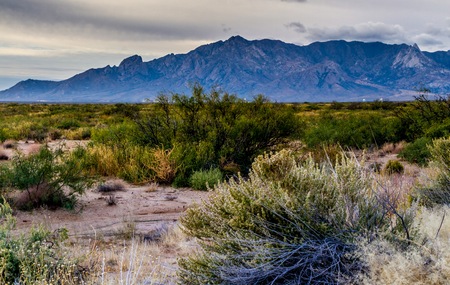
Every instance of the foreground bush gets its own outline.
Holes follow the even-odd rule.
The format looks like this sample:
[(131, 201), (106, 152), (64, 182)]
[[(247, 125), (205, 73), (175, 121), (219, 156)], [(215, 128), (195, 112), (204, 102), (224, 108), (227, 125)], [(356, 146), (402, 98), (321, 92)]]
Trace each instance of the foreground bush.
[(88, 260), (80, 256), (75, 258), (69, 253), (63, 250), (62, 244), (67, 238), (67, 231), (63, 230), (53, 233), (41, 228), (33, 228), (28, 233), (18, 236), (11, 235), (15, 225), (15, 220), (12, 216), (12, 211), (8, 204), (3, 199), (0, 204), (0, 284), (20, 284), (24, 285), (45, 284), (84, 284), (90, 277), (87, 264), (82, 263)]
[(74, 208), (78, 195), (82, 194), (91, 185), (92, 181), (85, 173), (76, 154), (64, 152), (61, 148), (54, 151), (45, 146), (36, 153), (28, 156), (22, 155), (18, 155), (13, 158), (11, 165), (0, 168), (0, 185), (3, 189), (8, 188), (19, 189), (25, 194), (20, 196), (17, 203), (20, 208), (31, 209), (43, 205), (47, 205), (53, 207), (64, 207), (70, 209)]
[(253, 163), (249, 178), (217, 185), (213, 196), (199, 207), (188, 210), (187, 215), (182, 218), (182, 224), (186, 233), (199, 239), (202, 249), (198, 254), (179, 261), (179, 277), (185, 284), (344, 284), (351, 281), (353, 275), (361, 269), (362, 265), (359, 259), (355, 242), (359, 238), (371, 239), (387, 230), (395, 234), (401, 229), (395, 226), (390, 210), (396, 210), (386, 206), (374, 190), (371, 176), (354, 160), (344, 156), (335, 166), (329, 165), (319, 166), (310, 159), (299, 161), (287, 151), (282, 151), (276, 154), (261, 156)]
[(398, 284), (414, 284), (441, 285), (448, 284), (450, 277), (450, 246), (449, 242), (450, 236), (450, 221), (448, 218), (450, 211), (448, 206), (429, 209), (422, 209), (420, 215), (416, 220), (414, 227), (423, 240), (420, 244), (408, 247), (407, 250), (399, 248), (384, 240), (378, 240), (371, 243), (363, 243), (360, 247), (362, 259), (369, 269), (360, 274), (360, 278), (357, 283), (370, 285), (375, 284), (385, 285)]

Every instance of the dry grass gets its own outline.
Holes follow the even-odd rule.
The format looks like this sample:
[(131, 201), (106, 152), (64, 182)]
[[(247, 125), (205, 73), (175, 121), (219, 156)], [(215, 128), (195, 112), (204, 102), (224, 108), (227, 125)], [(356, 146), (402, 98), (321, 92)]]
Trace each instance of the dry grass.
[(159, 186), (160, 185), (156, 182), (151, 182), (153, 183), (150, 183), (145, 191), (146, 192), (153, 192), (157, 191), (157, 190)]
[(382, 152), (384, 154), (399, 154), (404, 148), (406, 144), (405, 140), (397, 143), (386, 143), (381, 147), (380, 152)]
[(167, 150), (163, 148), (158, 148), (153, 151), (153, 155), (155, 159), (153, 164), (147, 166), (155, 173), (156, 178), (161, 182), (166, 183), (171, 183), (175, 177), (177, 171), (177, 167), (175, 161), (171, 156), (173, 149)]
[(96, 284), (108, 285), (125, 284), (176, 284), (176, 274), (177, 266), (176, 261), (177, 255), (185, 256), (191, 253), (197, 246), (184, 235), (178, 227), (174, 227), (163, 233), (160, 241), (154, 242), (142, 242), (136, 239), (120, 244), (116, 243), (106, 245), (99, 249), (97, 253), (102, 256), (102, 260), (98, 275), (98, 281)]
[(120, 171), (120, 165), (114, 153), (114, 149), (111, 148), (105, 145), (97, 145), (92, 147), (88, 148), (88, 154), (93, 162), (95, 162), (95, 172), (100, 175), (105, 176), (116, 176)]
[(439, 285), (449, 284), (450, 276), (450, 210), (447, 206), (431, 209), (422, 209), (418, 219), (416, 219), (415, 229), (422, 238), (423, 243), (412, 245), (405, 250), (400, 249), (386, 241), (380, 240), (362, 246), (362, 257), (366, 263), (369, 269), (366, 275), (361, 277), (360, 284), (432, 284)]

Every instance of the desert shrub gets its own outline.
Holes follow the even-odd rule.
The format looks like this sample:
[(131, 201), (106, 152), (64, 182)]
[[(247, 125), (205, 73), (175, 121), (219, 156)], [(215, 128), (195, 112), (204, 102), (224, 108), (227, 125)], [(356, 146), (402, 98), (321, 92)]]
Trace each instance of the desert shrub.
[(417, 139), (413, 142), (406, 145), (402, 151), (397, 155), (402, 158), (411, 163), (415, 163), (419, 165), (423, 166), (427, 164), (430, 157), (430, 152), (428, 148), (428, 144), (430, 144), (432, 140), (426, 137), (422, 137)]
[(421, 137), (426, 136), (437, 138), (443, 136), (447, 136), (449, 129), (450, 107), (450, 96), (433, 95), (429, 93), (429, 90), (424, 89), (419, 91), (419, 95), (415, 97), (415, 101), (403, 107), (398, 109), (396, 113), (399, 118), (401, 123), (398, 129), (400, 136), (408, 141), (413, 141)]
[(152, 148), (145, 146), (136, 145), (132, 143), (127, 143), (123, 142), (118, 144), (110, 144), (96, 143), (91, 144), (86, 148), (79, 149), (80, 155), (80, 162), (86, 170), (93, 175), (113, 177), (117, 177), (132, 183), (156, 182), (170, 184), (174, 179), (177, 173), (178, 167), (177, 161), (174, 157), (173, 153), (174, 149), (165, 149), (161, 147)]
[(62, 129), (66, 130), (71, 129), (76, 129), (80, 127), (80, 123), (76, 120), (72, 119), (65, 119), (61, 121), (57, 126), (58, 129)]
[(152, 153), (154, 158), (153, 163), (146, 166), (155, 173), (155, 182), (170, 183), (172, 182), (176, 175), (177, 169), (178, 168), (176, 162), (172, 156), (173, 149), (167, 150), (161, 147), (159, 148), (153, 149)]
[(202, 249), (197, 254), (179, 260), (179, 278), (185, 284), (346, 284), (351, 281), (353, 275), (361, 269), (362, 265), (358, 260), (355, 242), (358, 238), (373, 238), (388, 229), (394, 231), (389, 214), (373, 188), (374, 184), (370, 174), (354, 159), (342, 156), (336, 165), (326, 164), (317, 165), (312, 159), (299, 160), (286, 150), (272, 155), (259, 156), (253, 164), (248, 179), (241, 178), (217, 185), (213, 195), (199, 207), (189, 209), (181, 221), (184, 230), (188, 235), (198, 238)]
[(61, 138), (62, 136), (62, 132), (60, 130), (56, 129), (53, 129), (48, 132), (49, 139), (50, 138), (52, 140), (57, 140)]
[(54, 151), (45, 146), (36, 153), (25, 156), (20, 154), (12, 158), (11, 164), (9, 168), (5, 167), (2, 170), (3, 174), (1, 176), (6, 180), (5, 184), (12, 188), (20, 189), (23, 194), (17, 202), (20, 207), (29, 209), (43, 205), (71, 208), (75, 206), (77, 196), (83, 194), (86, 188), (89, 187), (92, 181), (84, 172), (77, 158), (68, 153), (64, 152), (61, 148)]
[(26, 137), (29, 140), (34, 140), (39, 142), (43, 142), (47, 139), (48, 135), (49, 129), (47, 126), (40, 124), (32, 124), (30, 128)]
[(260, 154), (290, 137), (296, 136), (300, 124), (292, 109), (287, 105), (271, 103), (267, 98), (260, 96), (255, 97), (253, 101), (247, 102), (233, 95), (212, 89), (210, 93), (206, 93), (200, 85), (194, 85), (191, 96), (176, 94), (168, 95), (160, 95), (150, 111), (142, 114), (134, 119), (139, 135), (139, 139), (133, 139), (136, 143), (152, 147), (163, 147), (167, 149), (177, 148), (174, 153), (179, 168), (175, 182), (187, 185), (190, 175), (195, 171), (223, 164), (237, 166), (242, 173), (247, 173), (253, 159)]
[(435, 166), (436, 172), (436, 179), (431, 182), (431, 185), (423, 186), (418, 189), (418, 194), (424, 204), (428, 205), (439, 204), (445, 204), (450, 205), (450, 138), (441, 138), (433, 141), (431, 145), (429, 145), (429, 149), (431, 156), (431, 164)]
[(3, 141), (4, 141), (10, 137), (8, 136), (6, 131), (2, 128), (0, 128), (0, 142)]
[(189, 181), (191, 187), (197, 190), (205, 190), (209, 187), (213, 188), (216, 184), (222, 181), (223, 177), (221, 172), (220, 169), (216, 168), (211, 168), (208, 170), (195, 171), (191, 176)]
[(12, 215), (12, 211), (8, 203), (3, 200), (0, 205), (0, 284), (21, 284), (25, 285), (38, 284), (84, 284), (92, 276), (83, 262), (87, 260), (86, 256), (76, 256), (64, 250), (63, 244), (68, 237), (68, 233), (64, 228), (54, 232), (51, 232), (42, 227), (34, 227), (29, 232), (19, 235), (11, 233), (15, 227), (15, 219)]
[(384, 173), (389, 174), (387, 175), (396, 174), (400, 174), (404, 172), (404, 167), (400, 161), (396, 160), (389, 160), (386, 164), (384, 168)]
[(81, 139), (84, 140), (89, 140), (91, 137), (91, 129), (89, 128), (83, 128), (81, 134)]
[(425, 131), (425, 136), (431, 138), (439, 138), (446, 137), (450, 136), (450, 118), (448, 118), (441, 122), (437, 122), (427, 129)]
[(133, 140), (136, 136), (137, 131), (137, 127), (133, 124), (129, 122), (121, 122), (123, 123), (108, 125), (110, 126), (100, 126), (91, 130), (90, 136), (94, 142), (99, 143), (106, 145), (111, 145), (115, 146), (119, 145), (122, 146), (128, 144), (133, 143)]

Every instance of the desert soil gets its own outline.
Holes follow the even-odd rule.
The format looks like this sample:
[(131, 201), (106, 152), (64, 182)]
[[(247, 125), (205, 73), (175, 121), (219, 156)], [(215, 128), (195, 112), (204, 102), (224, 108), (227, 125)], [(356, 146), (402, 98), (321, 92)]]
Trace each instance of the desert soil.
[[(188, 188), (180, 189), (155, 184), (139, 186), (132, 185), (119, 181), (126, 187), (121, 191), (102, 193), (98, 192), (97, 188), (87, 189), (86, 193), (79, 198), (79, 203), (76, 209), (72, 211), (63, 209), (51, 210), (43, 208), (28, 211), (17, 211), (15, 215), (17, 220), (17, 229), (20, 231), (34, 226), (43, 225), (53, 231), (62, 228), (69, 230), (69, 236), (76, 238), (89, 238), (100, 237), (105, 238), (133, 234), (142, 239), (151, 239), (157, 236), (163, 228), (167, 228), (177, 223), (180, 217), (189, 207), (207, 197), (208, 192), (202, 191), (194, 191)], [(34, 142), (18, 141), (15, 148), (25, 154), (37, 151), (41, 145)], [(63, 145), (70, 149), (87, 143), (84, 141), (49, 142), (48, 144), (52, 149)], [(7, 154), (12, 156), (13, 149), (6, 149)], [(115, 205), (109, 205), (108, 200), (115, 201)]]

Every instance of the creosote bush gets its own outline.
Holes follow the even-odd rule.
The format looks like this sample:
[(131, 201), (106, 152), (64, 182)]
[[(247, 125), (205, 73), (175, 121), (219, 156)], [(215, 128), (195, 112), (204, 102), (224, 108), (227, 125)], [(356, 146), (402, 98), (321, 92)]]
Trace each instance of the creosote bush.
[[(334, 165), (326, 164), (318, 165), (311, 158), (304, 160), (298, 159), (288, 151), (284, 150), (275, 154), (259, 156), (253, 164), (248, 179), (241, 178), (217, 185), (212, 196), (199, 207), (189, 209), (181, 221), (185, 232), (199, 240), (202, 249), (195, 255), (179, 260), (179, 278), (185, 284), (347, 284), (351, 282), (355, 272), (359, 272), (363, 267), (357, 252), (356, 240), (363, 238), (369, 240), (386, 234), (392, 238), (399, 234), (403, 236), (402, 227), (395, 226), (394, 209), (385, 206), (380, 198), (371, 175), (354, 159), (343, 155)], [(406, 219), (404, 225), (408, 227)]]

